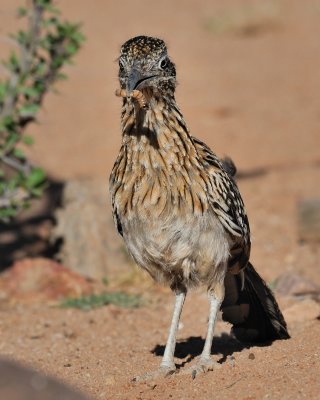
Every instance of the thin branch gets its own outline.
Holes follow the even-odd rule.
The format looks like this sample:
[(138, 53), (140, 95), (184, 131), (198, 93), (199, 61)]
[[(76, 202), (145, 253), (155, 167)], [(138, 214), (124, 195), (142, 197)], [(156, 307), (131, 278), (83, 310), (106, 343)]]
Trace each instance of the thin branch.
[(17, 160), (10, 157), (6, 155), (3, 155), (0, 159), (3, 163), (18, 171), (28, 174), (29, 173), (31, 169), (31, 165), (29, 163), (25, 163), (23, 164)]
[(35, 0), (33, 0), (32, 3), (29, 19), (29, 25), (28, 34), (30, 38), (30, 44), (28, 48), (23, 45), (19, 44), (20, 51), (19, 74), (12, 71), (10, 73), (9, 84), (10, 90), (8, 94), (5, 99), (3, 107), (0, 113), (0, 118), (2, 118), (11, 115), (14, 111), (17, 100), (17, 90), (20, 79), (20, 77), (27, 74), (30, 70), (34, 56), (36, 52), (37, 47), (39, 40), (41, 29), (41, 20), (43, 11), (43, 7), (39, 6)]

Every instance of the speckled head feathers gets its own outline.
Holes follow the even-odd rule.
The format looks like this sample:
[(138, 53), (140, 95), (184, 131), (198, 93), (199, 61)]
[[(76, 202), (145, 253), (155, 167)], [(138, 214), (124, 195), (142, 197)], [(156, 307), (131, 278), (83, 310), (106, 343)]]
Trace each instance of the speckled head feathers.
[(166, 46), (163, 40), (156, 38), (145, 36), (138, 36), (130, 39), (122, 45), (121, 50), (121, 55), (125, 55), (128, 58), (139, 60), (140, 59), (154, 59), (163, 55), (167, 52)]
[(166, 43), (162, 40), (157, 38), (145, 36), (137, 36), (126, 41), (121, 47), (119, 61), (119, 77), (121, 88), (130, 92), (134, 89), (142, 90), (145, 88), (152, 88), (154, 92), (164, 95), (173, 94), (175, 87), (175, 81), (176, 73), (174, 63), (168, 58)]

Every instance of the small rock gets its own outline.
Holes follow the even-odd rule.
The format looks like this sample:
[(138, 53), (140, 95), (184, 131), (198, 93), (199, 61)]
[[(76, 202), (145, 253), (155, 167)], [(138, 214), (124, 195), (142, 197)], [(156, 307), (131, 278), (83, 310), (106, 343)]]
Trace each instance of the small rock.
[(0, 293), (5, 294), (4, 298), (13, 302), (49, 302), (58, 300), (67, 297), (75, 297), (92, 293), (92, 288), (88, 281), (83, 277), (60, 264), (52, 260), (43, 258), (34, 258), (17, 261), (11, 268), (0, 274)]
[(283, 313), (287, 323), (299, 323), (317, 319), (320, 313), (320, 304), (313, 300), (308, 298), (304, 299), (304, 300), (297, 303), (286, 309), (285, 309)]
[(96, 279), (101, 279), (106, 276), (110, 277), (110, 272), (115, 264), (117, 267), (117, 274), (121, 270), (126, 273), (128, 265), (128, 257), (121, 240), (115, 229), (107, 193), (107, 182), (103, 179), (93, 179), (84, 179), (67, 181), (64, 187), (63, 194), (62, 208), (58, 209), (55, 214), (57, 223), (51, 233), (51, 241), (54, 242), (62, 240), (62, 245), (59, 254), (60, 259), (73, 270), (83, 275)]
[(153, 382), (151, 382), (147, 385), (152, 389), (150, 390), (154, 390), (157, 386), (157, 384)]
[(298, 203), (298, 208), (297, 212), (298, 216), (298, 233), (300, 241), (313, 242), (320, 242), (320, 199), (307, 199)]
[(300, 275), (290, 272), (286, 272), (277, 279), (275, 283), (275, 289), (278, 294), (285, 296), (320, 296), (320, 287), (318, 286), (308, 279)]
[(248, 357), (250, 360), (254, 360), (255, 358), (255, 357), (254, 353), (249, 353)]
[(235, 356), (233, 355), (231, 355), (228, 357), (229, 363), (232, 368), (235, 367)]
[(67, 330), (63, 332), (64, 337), (68, 339), (73, 339), (77, 337), (76, 333), (74, 331), (70, 330)]
[(43, 337), (43, 335), (39, 334), (38, 335), (34, 335), (30, 336), (31, 341), (32, 340), (36, 340), (39, 339)]

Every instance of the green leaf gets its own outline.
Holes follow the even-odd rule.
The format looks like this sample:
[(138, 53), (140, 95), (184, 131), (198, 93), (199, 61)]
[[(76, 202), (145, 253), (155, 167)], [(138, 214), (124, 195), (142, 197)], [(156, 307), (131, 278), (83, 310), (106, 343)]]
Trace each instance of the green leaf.
[(45, 173), (44, 172), (41, 168), (34, 168), (28, 176), (26, 180), (26, 187), (29, 189), (34, 189), (45, 181), (46, 177)]
[(24, 7), (19, 7), (17, 11), (17, 16), (19, 17), (23, 17), (27, 15), (27, 9)]
[(21, 87), (19, 90), (20, 93), (33, 98), (39, 96), (39, 92), (36, 88), (32, 87)]
[(16, 208), (12, 207), (8, 207), (4, 208), (0, 208), (0, 219), (7, 221), (8, 218), (14, 217), (17, 213), (17, 212)]
[(43, 3), (46, 10), (50, 12), (55, 15), (60, 15), (60, 13), (59, 9), (58, 9), (51, 4), (50, 5), (51, 1), (43, 0), (36, 0), (39, 1), (41, 3)]
[(18, 185), (18, 178), (19, 177), (15, 176), (11, 178), (7, 184), (8, 191), (9, 190), (14, 190)]
[(3, 181), (2, 177), (1, 176), (0, 185), (0, 195), (4, 195), (3, 194), (5, 191), (7, 185)]
[(86, 39), (85, 35), (80, 31), (81, 25), (79, 24), (76, 28), (77, 30), (73, 33), (72, 37), (79, 45), (80, 46)]
[(18, 139), (20, 139), (18, 134), (14, 133), (10, 134), (5, 144), (4, 149), (6, 150), (10, 148), (16, 143), (20, 140)]
[(19, 73), (20, 68), (19, 64), (19, 60), (15, 52), (13, 51), (12, 51), (9, 58), (9, 61), (4, 63), (5, 66), (11, 71), (15, 73)]
[(19, 109), (19, 112), (20, 116), (25, 117), (29, 117), (33, 116), (37, 113), (39, 109), (39, 105), (35, 104), (27, 104)]
[(63, 56), (56, 56), (52, 61), (52, 65), (53, 69), (57, 69), (61, 68), (65, 61), (65, 57)]
[(65, 46), (67, 47), (65, 47), (67, 52), (69, 55), (73, 55), (78, 51), (78, 47), (72, 43), (69, 44)]
[(4, 101), (2, 100), (4, 99), (7, 92), (7, 84), (3, 82), (0, 82), (0, 101)]
[(57, 75), (57, 79), (60, 80), (66, 80), (67, 79), (67, 75), (62, 73), (58, 73)]
[(17, 131), (19, 131), (19, 129), (16, 125), (16, 123), (12, 117), (13, 116), (6, 116), (0, 120), (0, 132), (5, 132), (10, 134), (9, 137), (10, 139), (12, 134), (17, 136)]
[(29, 146), (33, 145), (34, 141), (34, 138), (28, 135), (24, 135), (22, 138), (22, 142), (27, 145)]
[(31, 189), (31, 194), (36, 197), (40, 197), (42, 195), (44, 188), (42, 187), (39, 188)]
[(47, 70), (47, 66), (45, 61), (44, 60), (40, 60), (36, 66), (35, 69), (34, 73), (39, 76), (40, 74), (40, 76), (44, 75)]
[(30, 36), (27, 32), (20, 30), (19, 30), (17, 34), (11, 36), (18, 42), (18, 43), (24, 46), (26, 46), (29, 42), (30, 44)]
[(21, 149), (17, 148), (13, 149), (12, 153), (16, 158), (21, 159), (25, 159), (25, 155), (23, 151)]
[(46, 28), (57, 25), (59, 22), (59, 21), (57, 17), (50, 17), (52, 18), (48, 18), (48, 19), (43, 21), (42, 23), (45, 28)]

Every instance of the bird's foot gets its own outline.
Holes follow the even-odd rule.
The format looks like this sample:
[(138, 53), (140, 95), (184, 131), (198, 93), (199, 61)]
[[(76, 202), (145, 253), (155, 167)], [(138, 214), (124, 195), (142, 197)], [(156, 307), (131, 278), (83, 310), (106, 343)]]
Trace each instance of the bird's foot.
[(154, 371), (148, 372), (140, 376), (135, 377), (131, 380), (134, 382), (144, 382), (152, 380), (155, 380), (167, 377), (175, 373), (176, 372), (176, 368), (174, 364), (172, 365), (161, 365), (158, 369)]
[(195, 379), (197, 375), (205, 373), (209, 371), (212, 371), (221, 367), (221, 365), (215, 361), (210, 358), (200, 358), (200, 359), (197, 363), (182, 371), (182, 374), (191, 374), (192, 378)]

